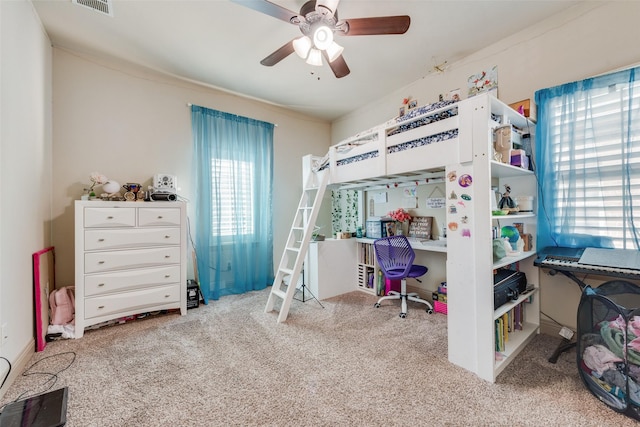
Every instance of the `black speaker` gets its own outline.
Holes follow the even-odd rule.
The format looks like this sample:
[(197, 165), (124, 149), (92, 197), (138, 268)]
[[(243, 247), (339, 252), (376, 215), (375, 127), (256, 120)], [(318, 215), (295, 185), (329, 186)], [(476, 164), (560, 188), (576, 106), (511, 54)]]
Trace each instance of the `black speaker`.
[(176, 194), (170, 193), (153, 193), (151, 194), (150, 195), (150, 200), (155, 201), (175, 201), (178, 199), (177, 198)]

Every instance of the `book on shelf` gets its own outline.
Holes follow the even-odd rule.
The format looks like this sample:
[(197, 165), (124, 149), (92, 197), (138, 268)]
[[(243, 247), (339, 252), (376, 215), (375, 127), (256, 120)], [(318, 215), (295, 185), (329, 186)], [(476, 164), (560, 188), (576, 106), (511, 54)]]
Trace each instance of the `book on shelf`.
[(501, 352), (505, 350), (505, 347), (509, 340), (509, 334), (518, 333), (516, 332), (523, 329), (525, 310), (524, 305), (526, 301), (524, 301), (515, 306), (510, 310), (499, 317), (495, 321), (495, 348), (496, 352)]

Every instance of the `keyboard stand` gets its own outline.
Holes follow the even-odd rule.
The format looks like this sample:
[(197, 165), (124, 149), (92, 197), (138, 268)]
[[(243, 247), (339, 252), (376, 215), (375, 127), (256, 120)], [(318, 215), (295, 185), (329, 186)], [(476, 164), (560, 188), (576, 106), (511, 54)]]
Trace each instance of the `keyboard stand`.
[[(587, 275), (591, 274), (621, 278), (627, 278), (633, 280), (640, 280), (640, 268), (617, 267), (595, 266), (587, 264), (580, 264), (580, 260), (584, 252), (585, 248), (546, 247), (539, 251), (539, 256), (534, 262), (535, 266), (548, 270), (549, 274), (553, 276), (559, 272), (574, 281), (580, 287), (581, 294), (587, 286), (582, 280), (575, 276), (574, 272), (583, 273)], [(560, 354), (576, 346), (576, 342), (564, 338), (548, 361), (555, 364)]]
[[(575, 342), (563, 337), (562, 341), (558, 345), (556, 349), (553, 354), (549, 357), (548, 362), (552, 363), (556, 363), (561, 354), (575, 347), (578, 344)], [(581, 293), (587, 285), (581, 280), (574, 275), (573, 272), (561, 270), (549, 269), (549, 274), (553, 276), (559, 272), (572, 280), (580, 286)]]
[(555, 364), (561, 354), (575, 347), (578, 344), (574, 341), (568, 340), (568, 339), (563, 337), (563, 338), (560, 344), (559, 344), (554, 352), (550, 358), (549, 356), (548, 362), (553, 363)]

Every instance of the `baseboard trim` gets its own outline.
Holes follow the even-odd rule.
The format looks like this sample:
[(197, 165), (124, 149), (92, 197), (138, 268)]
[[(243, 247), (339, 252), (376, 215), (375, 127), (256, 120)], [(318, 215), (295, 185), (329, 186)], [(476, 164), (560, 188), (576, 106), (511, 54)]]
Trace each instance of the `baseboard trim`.
[(22, 374), (26, 368), (27, 364), (35, 353), (35, 340), (31, 339), (26, 346), (25, 346), (16, 359), (16, 360), (11, 363), (12, 366), (10, 374), (2, 388), (0, 390), (0, 398), (3, 398), (6, 392), (9, 388), (14, 382), (17, 377)]

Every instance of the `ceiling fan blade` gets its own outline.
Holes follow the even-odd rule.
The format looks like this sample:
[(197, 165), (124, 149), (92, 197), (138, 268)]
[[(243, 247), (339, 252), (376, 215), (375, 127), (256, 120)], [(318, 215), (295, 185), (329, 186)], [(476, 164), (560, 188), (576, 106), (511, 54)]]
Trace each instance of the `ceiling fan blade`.
[(304, 19), (304, 17), (300, 17), (298, 13), (289, 10), (267, 0), (231, 0), (231, 2), (239, 4), (254, 10), (287, 22), (297, 25)]
[(341, 55), (332, 62), (329, 62), (328, 56), (325, 50), (323, 53), (324, 57), (327, 61), (336, 78), (341, 78), (346, 76), (351, 72), (345, 61), (342, 55)]
[[(410, 25), (410, 17), (406, 15), (397, 16), (377, 17), (348, 19), (338, 23), (337, 28), (343, 30), (338, 32), (345, 36), (366, 35), (399, 34), (404, 34), (408, 29)], [(342, 25), (343, 29), (340, 27), (343, 23), (347, 25)]]
[(265, 58), (260, 62), (263, 65), (268, 66), (272, 66), (276, 64), (294, 52), (293, 41), (292, 40), (281, 47)]

